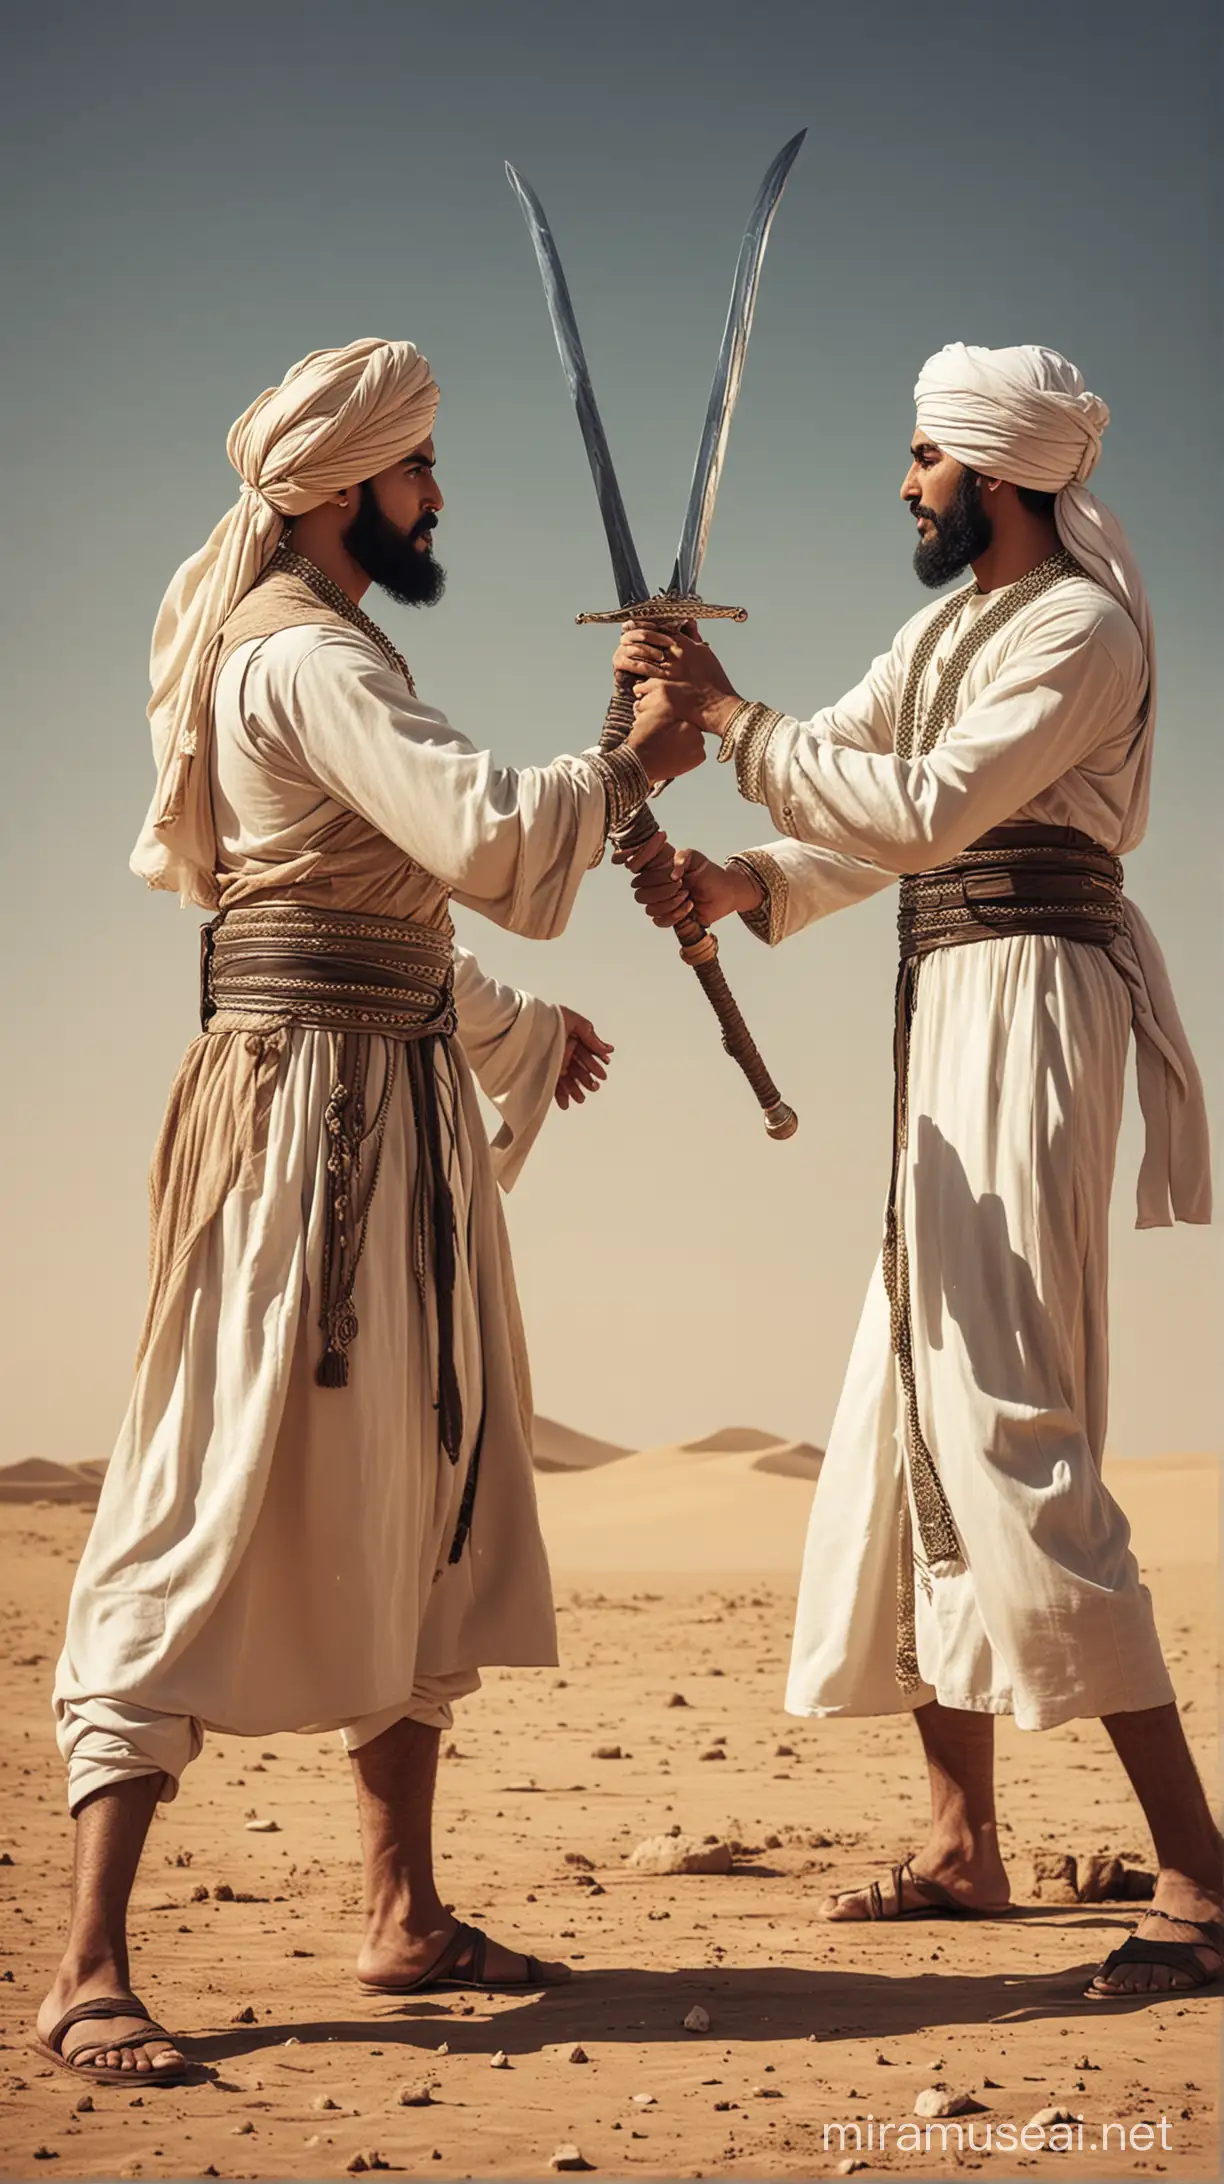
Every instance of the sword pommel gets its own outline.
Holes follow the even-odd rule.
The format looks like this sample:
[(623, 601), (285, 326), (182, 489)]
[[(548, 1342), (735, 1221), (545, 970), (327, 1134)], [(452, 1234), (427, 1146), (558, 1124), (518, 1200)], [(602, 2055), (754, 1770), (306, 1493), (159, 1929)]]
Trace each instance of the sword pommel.
[(743, 622), (748, 619), (748, 609), (711, 604), (695, 596), (660, 593), (611, 610), (580, 613), (575, 618), (577, 624), (612, 624), (633, 621), (666, 627), (700, 619), (719, 619)]

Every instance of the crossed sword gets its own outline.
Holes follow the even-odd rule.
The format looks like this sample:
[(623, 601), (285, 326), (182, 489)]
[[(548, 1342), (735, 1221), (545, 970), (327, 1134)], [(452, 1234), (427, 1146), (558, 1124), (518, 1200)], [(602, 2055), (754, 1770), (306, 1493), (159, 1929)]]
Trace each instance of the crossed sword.
[[(615, 610), (578, 614), (577, 623), (637, 623), (665, 629), (702, 618), (746, 621), (747, 609), (707, 604), (697, 591), (733, 413), (738, 398), (766, 242), (783, 187), (807, 131), (790, 139), (772, 162), (759, 189), (741, 248), (673, 573), (665, 591), (650, 593), (633, 541), (555, 241), (537, 194), (509, 162), (505, 170), (522, 208), (537, 256), (554, 335), (577, 413), (607, 539), (619, 604)], [(683, 960), (692, 967), (719, 1021), (724, 1048), (743, 1071), (763, 1111), (769, 1137), (785, 1140), (798, 1128), (797, 1114), (781, 1097), (750, 1034), (718, 960), (718, 942), (690, 907), (675, 928)], [(664, 860), (670, 852), (651, 810), (646, 805), (613, 837), (621, 853), (636, 853), (658, 839), (657, 857), (634, 858), (637, 870)], [(633, 678), (617, 676), (601, 737), (601, 749), (613, 749), (625, 741), (634, 721)]]

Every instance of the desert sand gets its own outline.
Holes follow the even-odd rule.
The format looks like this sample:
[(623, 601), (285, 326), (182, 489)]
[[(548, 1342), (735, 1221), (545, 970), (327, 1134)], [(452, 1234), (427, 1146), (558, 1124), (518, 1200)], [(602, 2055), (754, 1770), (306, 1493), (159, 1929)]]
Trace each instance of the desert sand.
[[(1149, 1864), (1148, 1840), (1099, 1726), (1085, 1723), (1027, 1739), (1000, 1724), (999, 1773), (1006, 1850), (1020, 1912), (1007, 1922), (832, 1928), (812, 1916), (821, 1894), (877, 1873), (920, 1841), (923, 1783), (908, 1722), (796, 1722), (781, 1707), (794, 1584), (820, 1451), (736, 1427), (681, 1446), (629, 1453), (541, 1420), (539, 1494), (556, 1576), (563, 1657), (559, 1670), (492, 1672), (447, 1741), (439, 1797), (440, 1873), (458, 1911), (543, 1954), (567, 1952), (578, 1979), (539, 1998), (434, 1995), (396, 2004), (363, 1997), (351, 1973), (362, 1913), (351, 1791), (335, 1740), (276, 1736), (260, 1747), (215, 1737), (155, 1826), (135, 1901), (135, 1986), (213, 2076), (177, 2092), (88, 2090), (27, 2051), (26, 2032), (57, 1955), (70, 1839), (47, 1702), (71, 1569), (87, 1531), (98, 1466), (0, 1472), (0, 1530), (7, 1580), (0, 1618), (5, 1697), (0, 2174), (6, 2177), (337, 2178), (362, 2161), (408, 2175), (536, 2179), (567, 2143), (601, 2176), (783, 2178), (834, 2175), (853, 2153), (857, 2118), (866, 2173), (1121, 2176), (1216, 2174), (1219, 1995), (1102, 2010), (1077, 1998), (1091, 1966), (1125, 1934), (1127, 1905), (1032, 1902), (1033, 1854), (1112, 1850)], [(1215, 1783), (1218, 1474), (1208, 1458), (1111, 1466), (1157, 1606), (1199, 1762)], [(875, 2151), (867, 2129), (912, 2122), (916, 2097), (931, 2086), (974, 2097), (961, 2151)], [(731, 1872), (652, 1878), (626, 1862), (639, 1840), (676, 1828), (735, 1846)], [(1049, 2106), (1083, 2117), (1083, 2140), (1073, 2153), (982, 2151), (986, 2126), (1021, 2125)], [(684, 2029), (694, 2005), (708, 2013), (709, 2030)]]

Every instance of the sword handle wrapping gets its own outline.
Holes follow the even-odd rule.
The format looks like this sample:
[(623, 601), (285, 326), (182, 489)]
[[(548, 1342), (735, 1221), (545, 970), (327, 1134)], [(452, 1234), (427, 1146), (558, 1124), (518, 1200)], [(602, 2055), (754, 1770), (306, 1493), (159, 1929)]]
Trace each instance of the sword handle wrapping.
[[(724, 1049), (742, 1070), (763, 1112), (766, 1129), (771, 1138), (781, 1140), (793, 1136), (799, 1124), (795, 1111), (781, 1098), (738, 1007), (718, 959), (718, 940), (691, 911), (674, 927), (684, 961), (692, 967), (718, 1019)], [(633, 684), (617, 679), (601, 735), (600, 747), (607, 751), (625, 742), (634, 722)], [(613, 835), (617, 846), (633, 850), (646, 846), (662, 833), (649, 806), (643, 806), (628, 824)]]

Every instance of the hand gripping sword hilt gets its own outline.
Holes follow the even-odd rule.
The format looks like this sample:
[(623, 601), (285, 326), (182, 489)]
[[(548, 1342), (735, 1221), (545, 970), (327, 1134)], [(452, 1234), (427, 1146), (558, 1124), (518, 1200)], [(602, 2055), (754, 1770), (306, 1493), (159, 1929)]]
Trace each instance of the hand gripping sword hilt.
[[(675, 928), (683, 960), (692, 967), (719, 1021), (724, 1049), (743, 1071), (762, 1109), (766, 1130), (777, 1141), (791, 1137), (798, 1127), (797, 1113), (781, 1098), (739, 1010), (718, 959), (718, 941), (691, 909)], [(604, 750), (622, 745), (634, 725), (633, 683), (617, 679), (599, 743)], [(650, 806), (643, 806), (626, 826), (614, 832), (616, 846), (636, 851), (662, 835)], [(701, 602), (682, 602), (690, 610)], [(628, 609), (625, 618), (643, 610)], [(738, 616), (743, 610), (723, 610)], [(620, 615), (598, 619), (621, 619)], [(690, 619), (688, 613), (675, 619)]]

